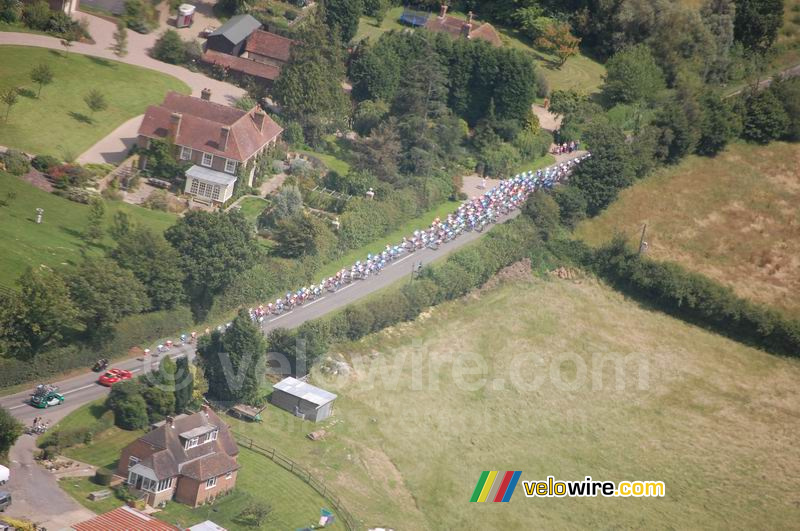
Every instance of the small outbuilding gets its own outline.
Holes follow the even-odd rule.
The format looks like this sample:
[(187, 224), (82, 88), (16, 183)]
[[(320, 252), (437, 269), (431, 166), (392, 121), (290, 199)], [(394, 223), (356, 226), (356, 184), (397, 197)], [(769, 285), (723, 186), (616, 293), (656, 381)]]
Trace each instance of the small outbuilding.
[(333, 414), (333, 403), (337, 395), (324, 390), (292, 377), (288, 377), (275, 385), (271, 398), (272, 404), (292, 413), (300, 418), (317, 422), (324, 420)]
[(239, 56), (243, 52), (247, 38), (263, 25), (259, 21), (249, 14), (243, 14), (232, 17), (223, 25), (211, 33), (207, 39), (207, 49), (232, 55)]

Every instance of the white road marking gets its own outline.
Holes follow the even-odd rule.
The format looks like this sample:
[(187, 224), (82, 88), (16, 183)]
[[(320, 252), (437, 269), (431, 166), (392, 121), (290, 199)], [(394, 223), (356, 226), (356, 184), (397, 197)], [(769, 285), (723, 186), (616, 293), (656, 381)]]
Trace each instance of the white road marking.
[(94, 383), (78, 388), (63, 392), (62, 395), (66, 395), (69, 394), (86, 389), (93, 387), (97, 387), (95, 383)]
[(309, 303), (304, 305), (304, 307), (307, 307), (312, 305), (320, 301), (326, 298), (324, 296), (317, 299)]
[(21, 404), (16, 406), (8, 408), (8, 410), (13, 410), (28, 406), (26, 405), (28, 404)]
[(412, 257), (414, 255), (410, 254), (400, 259), (395, 261), (395, 262), (393, 263), (398, 264), (407, 259)]

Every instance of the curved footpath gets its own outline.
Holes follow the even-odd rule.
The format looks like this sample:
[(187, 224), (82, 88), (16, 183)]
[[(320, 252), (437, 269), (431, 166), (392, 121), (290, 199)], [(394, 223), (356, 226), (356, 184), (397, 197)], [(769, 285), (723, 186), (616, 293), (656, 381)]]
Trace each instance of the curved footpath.
[[(9, 515), (31, 519), (50, 528), (60, 529), (86, 518), (88, 512), (59, 488), (55, 479), (47, 472), (33, 463), (32, 454), (35, 449), (32, 436), (23, 435), (11, 450), (12, 479), (7, 486), (14, 498), (14, 503), (9, 509)], [(262, 324), (264, 334), (278, 327), (295, 328), (308, 321), (319, 318), (399, 281), (406, 280), (411, 282), (413, 267), (419, 263), (428, 265), (477, 240), (489, 231), (481, 232), (466, 232), (456, 239), (440, 246), (439, 250), (423, 249), (406, 255), (388, 265), (381, 273), (366, 280), (353, 282), (332, 293), (328, 293), (289, 312), (271, 317)], [(98, 375), (87, 369), (85, 374), (54, 383), (66, 397), (64, 404), (48, 410), (35, 409), (27, 403), (30, 391), (15, 394), (0, 398), (0, 405), (25, 424), (30, 424), (34, 417), (42, 416), (53, 424), (78, 407), (109, 394), (109, 388), (97, 384)], [(113, 363), (113, 366), (130, 370), (139, 374), (157, 368), (160, 358), (152, 356), (148, 359), (140, 358)], [(179, 345), (167, 352), (173, 357), (187, 356), (191, 359), (195, 354), (194, 345)], [(520, 210), (516, 210), (499, 218), (499, 223), (517, 217)], [(577, 152), (572, 157), (579, 157), (584, 152)]]

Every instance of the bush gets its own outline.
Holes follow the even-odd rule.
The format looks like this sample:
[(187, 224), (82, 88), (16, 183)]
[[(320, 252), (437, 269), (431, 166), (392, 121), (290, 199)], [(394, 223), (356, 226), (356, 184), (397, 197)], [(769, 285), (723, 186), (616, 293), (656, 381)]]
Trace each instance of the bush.
[(9, 149), (6, 153), (2, 155), (2, 162), (8, 172), (14, 175), (20, 176), (26, 174), (30, 169), (31, 165), (27, 156), (23, 153), (17, 150)]
[(174, 30), (168, 28), (155, 43), (150, 54), (156, 59), (168, 63), (177, 65), (185, 63), (187, 58), (186, 48), (178, 33)]
[(113, 477), (113, 472), (107, 469), (103, 468), (97, 468), (94, 478), (94, 482), (99, 485), (104, 486), (109, 486), (111, 481)]
[(132, 394), (125, 400), (119, 401), (114, 409), (115, 424), (122, 429), (130, 430), (143, 429), (148, 425), (148, 417), (147, 404), (141, 394)]
[(23, 19), (26, 25), (33, 29), (43, 31), (47, 31), (50, 20), (50, 9), (48, 3), (43, 0), (38, 0), (33, 3), (27, 4), (23, 7)]
[(49, 169), (59, 165), (62, 163), (58, 159), (52, 156), (48, 155), (37, 155), (32, 159), (31, 165), (40, 172), (47, 173)]
[(16, 23), (22, 18), (23, 6), (22, 2), (18, 0), (0, 0), (0, 21), (6, 22), (12, 24)]

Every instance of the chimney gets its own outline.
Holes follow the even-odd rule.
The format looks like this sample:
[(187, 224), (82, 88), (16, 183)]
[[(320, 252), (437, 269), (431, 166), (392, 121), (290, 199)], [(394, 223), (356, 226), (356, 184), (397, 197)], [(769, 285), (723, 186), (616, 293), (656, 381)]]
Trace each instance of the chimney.
[(230, 127), (222, 127), (220, 131), (220, 135), (219, 139), (218, 144), (220, 151), (226, 151), (227, 147), (227, 143), (230, 132)]
[(203, 405), (202, 403), (201, 410), (202, 412), (207, 415), (208, 414), (210, 410), (210, 406), (209, 405), (204, 403)]
[(444, 19), (448, 10), (448, 6), (446, 4), (442, 4), (440, 7), (440, 14), (439, 18), (442, 19)]
[(464, 23), (462, 26), (461, 31), (461, 35), (469, 40), (472, 27), (472, 23)]
[(263, 126), (265, 121), (266, 115), (261, 109), (257, 109), (253, 114), (253, 118), (256, 126), (259, 131), (263, 133)]
[(169, 134), (173, 141), (178, 137), (182, 120), (182, 113), (173, 112), (170, 117)]
[(172, 428), (174, 428), (174, 418), (171, 416), (166, 416), (165, 421), (166, 425)]
[(206, 101), (210, 101), (211, 95), (211, 90), (207, 88), (205, 88), (201, 90), (201, 99)]

